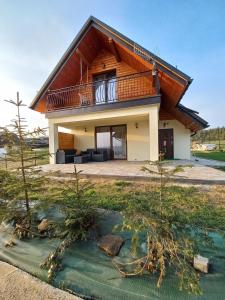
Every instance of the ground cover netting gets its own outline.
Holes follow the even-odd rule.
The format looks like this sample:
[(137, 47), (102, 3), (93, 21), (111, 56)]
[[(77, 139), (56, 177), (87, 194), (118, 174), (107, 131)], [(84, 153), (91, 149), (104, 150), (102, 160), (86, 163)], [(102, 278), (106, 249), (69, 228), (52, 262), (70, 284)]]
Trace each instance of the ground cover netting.
[[(225, 255), (223, 239), (214, 234), (217, 248), (213, 250), (205, 248), (201, 250), (201, 254), (211, 259), (212, 263), (212, 267), (209, 274), (201, 275), (201, 286), (204, 294), (200, 296), (191, 295), (186, 292), (178, 290), (178, 284), (177, 279), (174, 274), (169, 270), (160, 289), (156, 287), (157, 275), (148, 275), (140, 277), (126, 278), (122, 278), (112, 263), (112, 259), (99, 249), (95, 240), (76, 242), (66, 251), (63, 261), (64, 268), (61, 272), (57, 273), (54, 284), (60, 288), (72, 290), (78, 295), (86, 296), (89, 299), (102, 299), (106, 300), (123, 299), (135, 300), (142, 299), (163, 299), (170, 300), (179, 299), (190, 300), (195, 299), (200, 300), (219, 300), (225, 299)], [(59, 241), (55, 239), (41, 238), (36, 238), (24, 241), (16, 240), (16, 246), (12, 248), (6, 248), (3, 244), (11, 238), (3, 226), (0, 230), (0, 259), (16, 266), (44, 280), (47, 280), (47, 271), (40, 269), (39, 264), (48, 256), (49, 252), (55, 248)], [(111, 232), (114, 225), (121, 221), (121, 216), (117, 213), (105, 212), (99, 223), (100, 230), (103, 235)], [(130, 234), (126, 233), (119, 233), (126, 241), (118, 256), (122, 259), (129, 256)]]

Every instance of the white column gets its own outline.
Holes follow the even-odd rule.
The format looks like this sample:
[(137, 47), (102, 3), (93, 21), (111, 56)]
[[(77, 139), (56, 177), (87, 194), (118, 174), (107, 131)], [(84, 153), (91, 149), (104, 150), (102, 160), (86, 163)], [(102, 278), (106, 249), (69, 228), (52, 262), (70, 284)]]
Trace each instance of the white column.
[(149, 111), (149, 146), (150, 155), (149, 153), (150, 161), (156, 161), (160, 158), (158, 156), (159, 154), (158, 146), (159, 148), (158, 139), (158, 131), (159, 113), (159, 107), (157, 106), (153, 106)]
[(58, 149), (58, 125), (53, 123), (53, 124), (49, 122), (49, 146), (50, 160), (50, 164), (55, 164), (56, 162), (56, 152)]

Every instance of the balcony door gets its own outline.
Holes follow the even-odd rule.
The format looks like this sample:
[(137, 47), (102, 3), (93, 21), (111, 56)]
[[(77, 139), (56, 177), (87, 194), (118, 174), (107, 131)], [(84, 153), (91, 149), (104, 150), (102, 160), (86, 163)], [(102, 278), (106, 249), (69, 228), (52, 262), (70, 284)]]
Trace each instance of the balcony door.
[(104, 148), (108, 150), (108, 154), (111, 159), (113, 159), (122, 160), (127, 159), (127, 132), (126, 125), (116, 125), (114, 126), (106, 126), (96, 127), (95, 131), (96, 147), (97, 149)]
[(111, 103), (116, 101), (116, 71), (110, 71), (112, 72), (102, 73), (103, 74), (93, 76), (94, 85), (94, 89), (93, 93), (94, 93), (95, 104), (98, 104)]

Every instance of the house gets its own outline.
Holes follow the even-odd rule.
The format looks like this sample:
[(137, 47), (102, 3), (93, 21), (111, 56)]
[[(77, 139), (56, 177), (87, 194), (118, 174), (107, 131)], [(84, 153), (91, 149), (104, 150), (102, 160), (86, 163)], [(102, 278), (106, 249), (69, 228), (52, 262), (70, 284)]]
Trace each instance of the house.
[[(111, 159), (124, 159), (131, 161), (158, 160), (159, 153), (164, 152), (167, 159), (190, 159), (190, 139), (191, 135), (208, 126), (207, 122), (200, 117), (197, 112), (182, 105), (180, 101), (193, 80), (187, 75), (96, 18), (91, 16), (84, 25), (42, 87), (31, 104), (30, 108), (44, 114), (49, 123), (49, 141), (50, 153), (55, 154), (58, 149), (69, 148), (75, 148), (79, 150), (84, 150), (88, 148), (108, 148), (111, 154)], [(69, 129), (70, 133), (59, 133), (59, 128)], [(55, 155), (51, 156), (50, 162), (55, 164)]]

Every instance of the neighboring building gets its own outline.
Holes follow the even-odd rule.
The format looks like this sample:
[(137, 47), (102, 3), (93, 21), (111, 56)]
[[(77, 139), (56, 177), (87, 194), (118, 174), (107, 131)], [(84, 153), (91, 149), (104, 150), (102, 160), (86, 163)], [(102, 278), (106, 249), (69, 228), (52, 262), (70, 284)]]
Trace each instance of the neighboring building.
[(192, 149), (194, 150), (201, 151), (211, 151), (216, 150), (217, 146), (216, 144), (201, 144), (195, 143), (192, 145)]
[[(33, 101), (30, 107), (35, 110), (44, 113), (49, 122), (49, 145), (51, 153), (55, 153), (59, 147), (59, 140), (58, 127), (68, 128), (73, 136), (70, 146), (82, 151), (88, 148), (111, 148), (112, 159), (125, 159), (132, 161), (157, 160), (160, 151), (165, 153), (165, 158), (190, 159), (190, 135), (208, 126), (207, 122), (200, 118), (195, 111), (191, 110), (179, 103), (193, 79), (107, 25), (91, 16), (87, 21), (42, 87)], [(51, 163), (56, 163), (54, 154), (51, 158)]]

